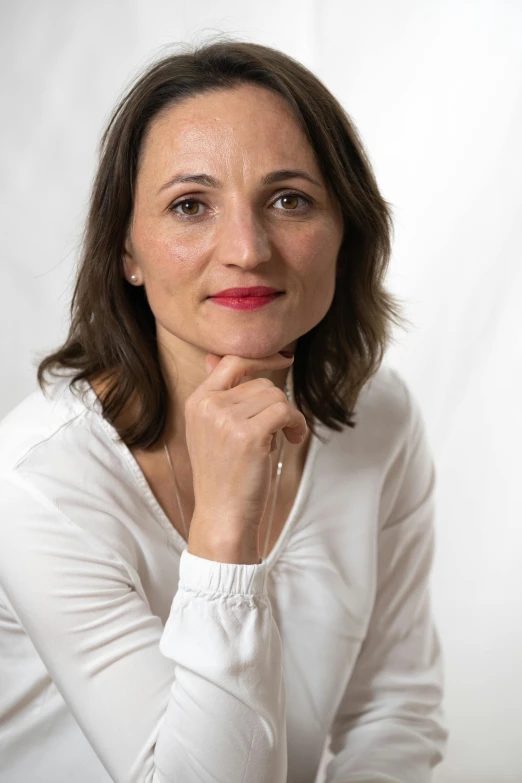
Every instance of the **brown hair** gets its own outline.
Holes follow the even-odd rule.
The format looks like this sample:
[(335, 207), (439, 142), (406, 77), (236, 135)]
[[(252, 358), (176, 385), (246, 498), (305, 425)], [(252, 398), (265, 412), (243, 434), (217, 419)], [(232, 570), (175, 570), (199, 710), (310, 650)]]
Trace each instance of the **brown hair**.
[(273, 48), (250, 42), (219, 39), (202, 45), (181, 44), (182, 51), (166, 55), (145, 69), (128, 89), (113, 112), (100, 141), (98, 169), (93, 184), (70, 312), (71, 322), (65, 344), (41, 360), (36, 371), (39, 385), (45, 393), (45, 372), (58, 376), (60, 367), (75, 371), (69, 384), (73, 389), (78, 381), (103, 375), (109, 382), (101, 399), (104, 417), (114, 425), (129, 401), (137, 395), (140, 413), (117, 432), (127, 445), (148, 449), (160, 440), (166, 423), (168, 394), (158, 357), (155, 322), (144, 288), (130, 285), (123, 276), (122, 260), (124, 244), (132, 213), (134, 188), (145, 134), (157, 113), (191, 96), (252, 82), (283, 96), (309, 140), (328, 188), (339, 204), (344, 218), (344, 234), (338, 257), (336, 286), (332, 304), (320, 323), (298, 339), (292, 369), (296, 407), (303, 413), (314, 435), (313, 417), (338, 432), (343, 424), (354, 428), (354, 407), (362, 387), (378, 370), (391, 337), (391, 321), (404, 328), (406, 322), (397, 299), (385, 289), (383, 283), (391, 252), (392, 219), (390, 206), (381, 196), (372, 169), (354, 125), (340, 104), (316, 76), (293, 58)]

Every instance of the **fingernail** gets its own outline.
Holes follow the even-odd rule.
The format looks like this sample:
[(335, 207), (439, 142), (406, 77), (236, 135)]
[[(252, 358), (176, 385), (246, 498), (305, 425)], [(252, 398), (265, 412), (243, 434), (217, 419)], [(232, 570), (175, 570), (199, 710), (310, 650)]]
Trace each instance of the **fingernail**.
[(294, 353), (286, 351), (279, 351), (280, 354), (286, 358), (292, 358), (294, 357)]

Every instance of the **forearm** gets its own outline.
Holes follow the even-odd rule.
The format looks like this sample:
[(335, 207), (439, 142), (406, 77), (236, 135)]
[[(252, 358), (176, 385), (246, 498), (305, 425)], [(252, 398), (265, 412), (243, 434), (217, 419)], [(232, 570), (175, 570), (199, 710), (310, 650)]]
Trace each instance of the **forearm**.
[[(281, 642), (266, 591), (264, 570), (254, 566), (209, 562), (184, 552), (181, 565), (180, 582), (160, 645), (160, 651), (176, 663), (176, 675), (165, 719), (165, 727), (156, 744), (156, 762), (160, 770), (170, 772), (167, 779), (198, 783), (203, 780), (247, 780), (251, 783), (287, 783), (286, 697), (283, 673)], [(212, 774), (212, 779), (201, 773), (203, 769)]]

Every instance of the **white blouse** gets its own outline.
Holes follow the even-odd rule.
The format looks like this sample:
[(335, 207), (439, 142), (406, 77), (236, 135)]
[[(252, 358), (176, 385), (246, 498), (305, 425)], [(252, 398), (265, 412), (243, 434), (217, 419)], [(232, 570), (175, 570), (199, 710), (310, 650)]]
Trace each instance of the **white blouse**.
[(220, 563), (193, 556), (160, 507), (133, 455), (101, 413), (101, 404), (87, 381), (83, 400), (60, 378), (45, 395), (38, 389), (0, 421), (0, 780), (4, 783), (279, 783), (314, 783), (324, 748), (333, 755), (326, 769), (327, 783), (426, 783), (443, 755), (448, 733), (441, 704), (443, 687), (441, 650), (430, 607), (429, 578), (434, 552), (435, 469), (419, 404), (398, 372), (383, 364), (362, 390), (356, 409), (356, 426), (337, 433), (316, 422), (322, 440), (313, 435), (298, 493), (281, 535), (266, 560), (254, 565)]

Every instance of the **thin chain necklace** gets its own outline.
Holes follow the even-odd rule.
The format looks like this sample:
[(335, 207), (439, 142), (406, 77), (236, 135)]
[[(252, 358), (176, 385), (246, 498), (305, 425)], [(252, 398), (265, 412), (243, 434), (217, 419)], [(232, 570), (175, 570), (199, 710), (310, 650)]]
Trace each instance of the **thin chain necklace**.
[[(266, 559), (269, 540), (275, 508), (283, 463), (285, 437), (281, 432), (282, 438), (278, 456), (278, 462), (275, 485), (275, 489), (271, 509), (268, 527), (265, 539), (264, 552), (262, 558), (263, 562)], [(185, 534), (185, 540), (188, 541), (188, 530), (180, 499), (177, 483), (168, 448), (166, 443), (163, 439), (164, 448), (173, 479), (179, 510), (183, 525)], [(291, 394), (289, 382), (287, 377), (284, 389), (287, 399), (291, 401)]]

